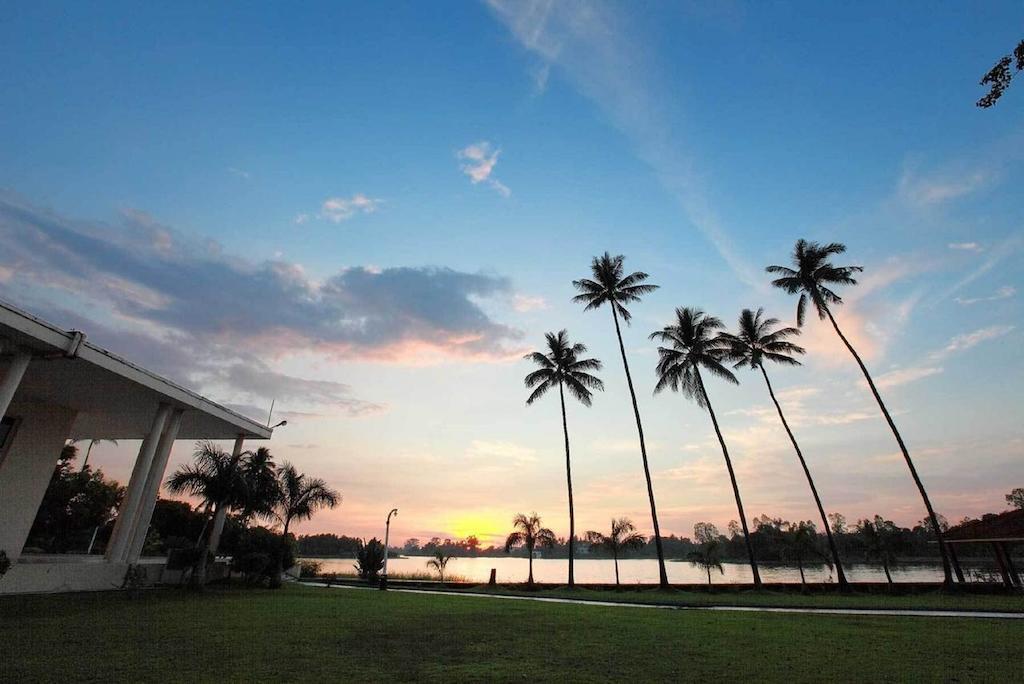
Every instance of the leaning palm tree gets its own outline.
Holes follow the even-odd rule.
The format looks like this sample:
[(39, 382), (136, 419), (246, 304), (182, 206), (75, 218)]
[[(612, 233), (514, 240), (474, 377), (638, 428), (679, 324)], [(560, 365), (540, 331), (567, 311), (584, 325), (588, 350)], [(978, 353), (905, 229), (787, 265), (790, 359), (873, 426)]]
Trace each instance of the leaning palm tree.
[(663, 548), (640, 414), (622, 337), (619, 318), (629, 324), (632, 316), (625, 305), (640, 301), (641, 296), (654, 291), (658, 286), (646, 283), (649, 276), (643, 272), (635, 272), (624, 276), (624, 256), (620, 255), (613, 257), (606, 251), (602, 256), (593, 258), (591, 266), (593, 279), (584, 278), (573, 282), (574, 287), (582, 293), (574, 297), (574, 302), (586, 304), (584, 311), (596, 309), (607, 303), (611, 310), (638, 432), (643, 468), (646, 481), (659, 566), (659, 583), (662, 588), (669, 587)]
[(528, 516), (523, 514), (517, 514), (513, 520), (514, 531), (507, 536), (505, 544), (505, 553), (509, 552), (514, 548), (521, 546), (525, 547), (529, 561), (528, 584), (531, 588), (534, 584), (533, 569), (532, 565), (534, 552), (537, 546), (550, 547), (554, 545), (556, 541), (555, 535), (550, 529), (541, 527), (541, 520), (538, 514), (534, 512)]
[(763, 309), (759, 308), (756, 313), (747, 308), (743, 310), (739, 318), (737, 335), (723, 333), (721, 337), (729, 343), (729, 358), (735, 362), (734, 368), (747, 367), (761, 371), (770, 395), (783, 426), (792, 444), (806, 477), (821, 518), (837, 573), (838, 583), (842, 589), (849, 587), (826, 514), (814, 482), (799, 445), (787, 421), (775, 394), (764, 365), (765, 361), (788, 365), (801, 365), (794, 355), (804, 354), (806, 350), (786, 339), (800, 334), (799, 329), (790, 327), (778, 328), (779, 320), (774, 318), (764, 318)]
[(317, 478), (311, 478), (297, 470), (293, 465), (286, 463), (278, 469), (280, 495), (275, 507), (274, 513), (283, 526), (281, 540), (282, 546), (275, 558), (276, 570), (271, 581), (271, 587), (279, 587), (282, 581), (284, 545), (288, 543), (289, 525), (294, 521), (309, 520), (317, 510), (335, 508), (341, 501), (341, 494), (328, 486), (324, 480)]
[(802, 586), (806, 586), (806, 580), (804, 568), (804, 560), (809, 559), (817, 559), (832, 567), (832, 558), (818, 549), (818, 537), (813, 521), (798, 521), (794, 523), (789, 523), (782, 539), (784, 545), (783, 556), (796, 561), (800, 575)]
[(739, 514), (755, 587), (761, 587), (761, 580), (755, 558), (740, 494), (730, 456), (707, 393), (701, 373), (701, 368), (722, 379), (734, 384), (738, 384), (737, 378), (721, 363), (728, 358), (728, 344), (717, 333), (724, 326), (718, 318), (709, 316), (699, 309), (688, 307), (676, 308), (676, 322), (650, 335), (651, 339), (656, 339), (671, 346), (658, 348), (659, 360), (657, 366), (658, 381), (654, 390), (657, 394), (667, 388), (681, 392), (687, 397), (695, 400), (699, 407), (708, 409), (727, 467)]
[(839, 285), (857, 285), (854, 275), (864, 269), (859, 266), (835, 266), (828, 260), (832, 256), (846, 252), (845, 245), (838, 243), (820, 244), (800, 239), (796, 243), (792, 257), (793, 268), (777, 265), (768, 266), (765, 271), (781, 276), (772, 281), (772, 285), (790, 294), (799, 294), (797, 309), (797, 325), (803, 326), (808, 300), (814, 305), (820, 319), (828, 319), (837, 334), (857, 363), (877, 403), (895, 438), (925, 505), (936, 537), (943, 564), (944, 582), (948, 585), (952, 583), (951, 565), (935, 512), (905, 444), (864, 363), (850, 342), (841, 330), (830, 307), (841, 305), (843, 299), (830, 288)]
[(620, 586), (619, 566), (618, 561), (620, 555), (627, 551), (641, 548), (648, 542), (644, 536), (636, 532), (636, 528), (630, 519), (625, 517), (617, 519), (612, 518), (610, 534), (606, 535), (596, 531), (587, 531), (586, 537), (591, 549), (607, 551), (613, 555), (615, 572), (615, 579), (616, 589)]
[(440, 549), (434, 552), (434, 557), (426, 563), (427, 567), (433, 567), (438, 571), (441, 583), (444, 584), (444, 573), (448, 563), (456, 557), (445, 553), (443, 550)]
[[(182, 465), (167, 481), (165, 486), (171, 494), (185, 494), (201, 498), (205, 508), (204, 531), (196, 545), (202, 550), (197, 556), (190, 583), (195, 587), (202, 587), (206, 580), (206, 569), (209, 556), (216, 553), (213, 530), (217, 528), (217, 520), (225, 518), (230, 509), (244, 506), (249, 494), (242, 468), (242, 455), (232, 455), (211, 442), (205, 440), (196, 443), (192, 464)], [(213, 528), (209, 525), (211, 514), (214, 520)]]
[[(84, 471), (88, 463), (92, 448), (97, 444), (108, 443), (117, 446), (119, 442), (115, 439), (89, 439), (86, 451), (80, 470)], [(73, 443), (77, 442), (82, 440), (72, 440)]]
[(567, 427), (565, 403), (565, 389), (586, 407), (592, 404), (592, 390), (604, 390), (602, 381), (587, 371), (600, 371), (601, 363), (598, 359), (580, 358), (586, 351), (586, 346), (580, 343), (571, 344), (565, 329), (556, 333), (546, 333), (547, 353), (535, 351), (525, 357), (540, 366), (539, 370), (531, 372), (524, 380), (526, 387), (533, 390), (527, 399), (527, 405), (531, 404), (557, 385), (560, 397), (565, 449), (569, 512), (568, 569), (568, 587), (574, 587), (574, 556), (575, 530), (569, 437)]

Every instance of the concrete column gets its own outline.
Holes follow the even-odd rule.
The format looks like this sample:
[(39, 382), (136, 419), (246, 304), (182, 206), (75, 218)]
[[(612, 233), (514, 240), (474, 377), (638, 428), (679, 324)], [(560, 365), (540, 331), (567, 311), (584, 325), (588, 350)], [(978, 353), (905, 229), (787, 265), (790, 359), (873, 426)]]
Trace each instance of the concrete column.
[(120, 507), (105, 557), (108, 562), (121, 563), (126, 562), (134, 524), (142, 498), (143, 492), (151, 465), (164, 427), (171, 412), (171, 405), (162, 402), (157, 411), (149, 432), (142, 442), (123, 502)]
[(19, 351), (15, 353), (9, 365), (0, 382), (0, 418), (6, 415), (11, 402), (29, 364), (31, 356), (28, 352)]
[(157, 445), (155, 455), (147, 476), (140, 506), (132, 528), (132, 535), (128, 553), (128, 562), (133, 563), (137, 562), (141, 554), (150, 525), (152, 514), (159, 494), (160, 486), (166, 470), (168, 459), (179, 429), (183, 413), (183, 409), (175, 409), (171, 415)]
[[(218, 507), (214, 518), (210, 541), (210, 551), (215, 557), (216, 555), (228, 512), (227, 507)], [(244, 441), (244, 437), (240, 435), (236, 439), (233, 448), (232, 457), (237, 459), (241, 454)]]

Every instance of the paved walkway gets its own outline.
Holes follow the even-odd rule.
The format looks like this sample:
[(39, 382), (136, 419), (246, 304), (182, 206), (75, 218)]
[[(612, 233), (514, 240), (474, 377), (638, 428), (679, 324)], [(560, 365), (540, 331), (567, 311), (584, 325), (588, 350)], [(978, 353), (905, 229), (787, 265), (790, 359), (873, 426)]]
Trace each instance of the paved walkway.
[[(1024, 613), (979, 611), (933, 610), (832, 608), (772, 607), (762, 606), (696, 606), (634, 603), (532, 596), (509, 595), (452, 591), (399, 588), (388, 587), (389, 592), (509, 600), (515, 600), (610, 607), (673, 610), (739, 612), (784, 613), (864, 616), (925, 617), (996, 619), (1006, 619), (1019, 620), (1024, 619)], [(378, 590), (373, 588), (339, 584), (329, 585), (319, 583), (301, 582), (309, 586), (363, 590)]]

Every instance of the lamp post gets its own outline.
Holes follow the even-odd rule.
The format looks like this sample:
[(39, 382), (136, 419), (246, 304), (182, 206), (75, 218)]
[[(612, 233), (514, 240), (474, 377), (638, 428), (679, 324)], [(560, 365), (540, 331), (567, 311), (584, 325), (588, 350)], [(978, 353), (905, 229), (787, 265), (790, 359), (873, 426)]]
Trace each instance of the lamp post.
[(393, 515), (397, 515), (398, 509), (397, 508), (391, 510), (388, 514), (386, 521), (386, 528), (384, 544), (384, 557), (382, 573), (379, 586), (381, 590), (386, 590), (387, 584), (387, 564), (388, 558), (389, 536), (390, 520)]

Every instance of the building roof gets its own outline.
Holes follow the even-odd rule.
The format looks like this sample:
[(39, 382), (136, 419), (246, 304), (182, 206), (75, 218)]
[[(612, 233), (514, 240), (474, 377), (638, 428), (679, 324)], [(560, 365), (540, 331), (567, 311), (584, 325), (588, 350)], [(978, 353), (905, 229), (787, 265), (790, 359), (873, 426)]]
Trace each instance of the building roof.
[(81, 332), (64, 330), (0, 300), (0, 352), (7, 354), (16, 349), (29, 351), (33, 357), (9, 410), (12, 415), (29, 404), (58, 405), (74, 409), (78, 414), (72, 429), (71, 439), (134, 439), (146, 436), (159, 404), (163, 402), (184, 410), (178, 439), (231, 439), (241, 436), (252, 439), (270, 439), (272, 429), (206, 398), (87, 341)]
[(1024, 509), (1017, 509), (998, 514), (987, 514), (978, 519), (965, 522), (951, 528), (943, 533), (943, 539), (948, 542), (962, 543), (967, 542), (1012, 541), (1024, 541)]

